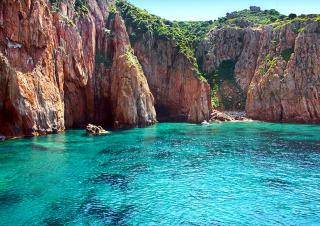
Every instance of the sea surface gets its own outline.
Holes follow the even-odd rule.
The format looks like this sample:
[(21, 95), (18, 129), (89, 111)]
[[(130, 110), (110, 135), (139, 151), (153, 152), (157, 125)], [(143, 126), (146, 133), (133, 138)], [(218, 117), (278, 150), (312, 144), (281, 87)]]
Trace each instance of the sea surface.
[(87, 137), (82, 130), (72, 130), (61, 134), (35, 138), (11, 140), (0, 144), (0, 225), (320, 225), (320, 125), (277, 124), (257, 122), (218, 123), (207, 126), (182, 123), (161, 123), (151, 127), (120, 131), (115, 131), (105, 137)]

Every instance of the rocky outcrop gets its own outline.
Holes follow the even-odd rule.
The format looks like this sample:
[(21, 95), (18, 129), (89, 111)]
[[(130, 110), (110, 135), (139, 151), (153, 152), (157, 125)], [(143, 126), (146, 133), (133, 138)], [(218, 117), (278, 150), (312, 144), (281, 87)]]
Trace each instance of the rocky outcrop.
[[(214, 83), (219, 84), (219, 90), (217, 90), (217, 95), (220, 104), (219, 107), (220, 110), (244, 110), (246, 103), (246, 93), (255, 71), (258, 54), (257, 50), (259, 45), (260, 35), (259, 30), (251, 29), (245, 29), (230, 27), (224, 27), (210, 31), (204, 41), (201, 42), (197, 52), (197, 56), (199, 60), (201, 69), (207, 74), (211, 75), (218, 71), (228, 71), (224, 72), (215, 79)], [(223, 73), (230, 73), (231, 75), (224, 75)], [(230, 67), (230, 70), (225, 70)], [(209, 77), (208, 80), (213, 79)]]
[[(319, 69), (320, 60), (319, 55), (319, 29), (320, 23), (315, 21), (301, 21), (297, 20), (279, 27), (269, 26), (265, 26), (258, 28), (250, 28), (244, 29), (227, 27), (213, 30), (208, 34), (206, 39), (202, 42), (197, 53), (198, 58), (202, 61), (202, 69), (209, 74), (216, 72), (225, 60), (232, 60), (235, 62), (234, 75), (232, 78), (221, 78), (219, 90), (217, 95), (223, 106), (223, 98), (228, 97), (232, 100), (236, 100), (240, 93), (234, 92), (240, 88), (245, 98), (245, 109), (248, 116), (254, 119), (270, 121), (299, 122), (320, 122), (319, 78), (320, 74)], [(226, 110), (241, 110), (234, 107)]]
[[(320, 123), (320, 55), (320, 22), (313, 22), (305, 24), (294, 24), (284, 27), (277, 31), (271, 33), (270, 28), (266, 28), (263, 32), (264, 37), (261, 41), (260, 55), (258, 59), (259, 66), (256, 71), (248, 91), (247, 98), (246, 110), (249, 116), (256, 119), (272, 121), (301, 122), (307, 122)], [(295, 29), (299, 29), (304, 26), (304, 31), (296, 34)], [(272, 40), (275, 40), (280, 44), (276, 45), (272, 44)], [(292, 49), (292, 54), (288, 50)], [(283, 55), (288, 54), (288, 56), (280, 56)]]
[(96, 126), (91, 124), (88, 124), (86, 127), (86, 131), (87, 135), (92, 136), (96, 136), (105, 135), (109, 134), (109, 132), (105, 130), (100, 126)]
[(154, 99), (152, 94), (149, 89), (149, 87), (141, 66), (130, 45), (128, 34), (126, 32), (125, 24), (119, 15), (116, 15), (114, 22), (114, 39), (113, 39), (115, 51), (111, 74), (112, 74), (111, 93), (112, 107), (114, 123), (114, 128), (129, 128), (135, 125), (144, 126), (154, 124), (156, 121), (156, 115), (154, 107)]

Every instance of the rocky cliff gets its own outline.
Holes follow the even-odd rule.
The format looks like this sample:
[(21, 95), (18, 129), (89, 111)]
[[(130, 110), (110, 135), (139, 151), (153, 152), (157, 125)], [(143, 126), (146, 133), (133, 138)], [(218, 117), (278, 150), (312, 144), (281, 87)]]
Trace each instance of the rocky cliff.
[[(175, 52), (170, 54), (170, 48), (175, 42), (168, 40), (160, 45), (166, 45), (168, 54), (162, 54), (165, 66), (158, 66), (159, 59), (155, 60), (161, 53), (153, 55), (152, 51), (163, 51), (155, 47), (143, 48), (138, 45), (131, 46), (126, 28), (121, 16), (116, 13), (114, 1), (96, 0), (32, 0), (21, 1), (15, 0), (2, 0), (0, 6), (0, 133), (9, 137), (18, 136), (32, 136), (58, 132), (68, 128), (84, 127), (88, 123), (95, 123), (105, 126), (117, 128), (127, 128), (150, 125), (156, 122), (156, 110), (167, 119), (183, 115), (182, 121), (198, 122), (209, 117), (210, 105), (208, 84), (195, 77), (189, 62), (186, 57)], [(148, 43), (157, 44), (152, 40), (143, 39)]]
[(181, 28), (176, 28), (171, 22), (145, 12), (129, 3), (118, 1), (117, 6), (126, 23), (131, 42), (137, 56), (142, 66), (150, 87), (155, 99), (155, 106), (159, 121), (176, 121), (201, 122), (204, 120), (208, 120), (211, 109), (210, 87), (208, 83), (199, 76), (197, 66), (191, 57), (192, 53), (187, 54), (185, 50), (191, 47), (179, 38), (183, 40), (185, 35), (176, 36), (171, 36), (173, 32), (180, 33), (182, 32)]
[(159, 39), (150, 32), (142, 35), (142, 37), (135, 42), (133, 46), (138, 58), (141, 63), (153, 94), (155, 98), (155, 107), (160, 121), (176, 121), (199, 122), (207, 120), (211, 109), (210, 88), (207, 82), (197, 78), (196, 72), (192, 64), (189, 59), (178, 51), (176, 44), (172, 41)]
[[(0, 133), (9, 136), (38, 135), (62, 131), (66, 128), (82, 126), (89, 122), (97, 122), (108, 126), (116, 122), (116, 128), (142, 126), (154, 123), (156, 119), (152, 95), (139, 62), (131, 63), (126, 57), (125, 53), (130, 47), (127, 36), (124, 24), (120, 17), (116, 17), (106, 25), (109, 5), (104, 1), (88, 1), (86, 8), (79, 12), (74, 6), (74, 1), (66, 1), (52, 5), (43, 0), (29, 1), (10, 1), (0, 2), (0, 35), (1, 65), (0, 84), (1, 88), (0, 103)], [(105, 62), (97, 60), (97, 55), (104, 59), (110, 57), (112, 67)], [(106, 32), (107, 26), (111, 26), (111, 31)]]
[(292, 20), (261, 26), (243, 28), (235, 26), (218, 27), (210, 31), (200, 45), (197, 54), (201, 62), (202, 70), (209, 74), (209, 79), (214, 80), (214, 84), (220, 84), (216, 88), (216, 96), (219, 100), (219, 108), (229, 110), (245, 110), (248, 116), (254, 119), (270, 121), (297, 122), (320, 122), (320, 112), (319, 85), (320, 73), (319, 69), (320, 61), (320, 22), (313, 18), (297, 18)]

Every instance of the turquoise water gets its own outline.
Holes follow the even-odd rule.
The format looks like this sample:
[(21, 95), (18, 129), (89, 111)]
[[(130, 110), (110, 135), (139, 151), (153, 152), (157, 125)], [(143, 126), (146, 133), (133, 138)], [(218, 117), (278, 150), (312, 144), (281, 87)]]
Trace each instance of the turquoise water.
[(57, 135), (28, 139), (22, 139), (0, 143), (0, 225), (230, 225), (320, 225), (320, 125), (299, 125), (252, 122), (214, 124), (207, 127), (189, 124), (173, 124), (165, 123), (142, 129), (114, 132), (108, 137), (85, 137), (83, 131), (76, 130)]

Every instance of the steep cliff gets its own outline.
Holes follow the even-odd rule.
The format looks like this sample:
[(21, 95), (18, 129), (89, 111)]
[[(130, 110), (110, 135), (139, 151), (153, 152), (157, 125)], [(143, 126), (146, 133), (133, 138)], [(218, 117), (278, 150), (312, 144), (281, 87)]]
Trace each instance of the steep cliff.
[[(26, 1), (10, 1), (0, 1), (0, 58), (1, 62), (0, 75), (0, 84), (2, 88), (0, 94), (0, 133), (9, 136), (38, 135), (62, 131), (67, 128), (84, 126), (87, 122), (100, 123), (106, 126), (113, 126), (115, 121), (118, 128), (149, 125), (156, 121), (153, 98), (140, 65), (138, 61), (134, 64), (124, 57), (124, 50), (129, 49), (130, 45), (128, 40), (125, 28), (119, 17), (108, 21), (110, 8), (115, 4), (111, 1), (90, 0), (80, 4), (71, 0), (48, 2), (44, 0)], [(130, 101), (130, 106), (125, 105)]]
[(211, 108), (210, 101), (210, 89), (208, 84), (199, 78), (192, 61), (176, 47), (176, 41), (156, 39), (153, 35), (146, 35), (138, 42), (130, 44), (127, 29), (123, 20), (116, 10), (115, 1), (111, 0), (41, 0), (13, 1), (5, 0), (0, 2), (0, 84), (3, 88), (0, 92), (0, 133), (10, 137), (17, 136), (32, 136), (58, 132), (68, 128), (84, 127), (89, 122), (109, 127), (122, 128), (151, 125), (157, 121), (156, 111), (160, 114), (158, 119), (197, 122), (208, 119)]
[(0, 133), (10, 136), (33, 135), (44, 134), (64, 130), (64, 95), (63, 86), (64, 78), (63, 74), (55, 70), (56, 67), (61, 67), (63, 62), (58, 56), (59, 54), (56, 48), (57, 44), (56, 31), (51, 21), (53, 20), (52, 14), (44, 1), (0, 1), (0, 50), (1, 54), (0, 81), (1, 92), (0, 99)]
[(266, 25), (246, 25), (244, 29), (238, 26), (222, 26), (212, 29), (201, 43), (197, 52), (197, 56), (201, 63), (202, 70), (207, 73), (209, 82), (216, 85), (213, 90), (219, 108), (227, 110), (245, 110), (248, 116), (254, 119), (270, 121), (299, 122), (320, 122), (319, 75), (319, 66), (320, 62), (319, 53), (319, 30), (320, 22), (316, 16), (307, 16), (283, 20)]
[(138, 58), (141, 63), (153, 94), (155, 98), (155, 107), (160, 121), (176, 121), (199, 122), (208, 119), (211, 108), (210, 93), (210, 88), (207, 82), (197, 78), (196, 73), (192, 64), (186, 57), (177, 50), (175, 43), (169, 40), (162, 40), (157, 38), (151, 33), (147, 33), (134, 43), (134, 48)]
[(143, 72), (142, 68), (131, 47), (124, 23), (120, 16), (116, 14), (114, 25), (114, 34), (115, 38), (113, 39), (115, 51), (111, 74), (112, 74), (111, 92), (112, 108), (114, 123), (114, 128), (125, 128), (132, 127), (132, 125), (137, 125), (141, 126), (150, 125), (156, 122), (156, 115), (154, 107), (154, 99), (152, 93), (150, 92), (148, 84)]
[[(208, 120), (211, 109), (210, 89), (209, 85), (199, 74), (197, 66), (192, 56), (193, 52), (184, 39), (187, 34), (177, 37), (171, 36), (170, 30), (176, 29), (172, 23), (158, 17), (149, 14), (144, 11), (139, 9), (128, 3), (119, 1), (117, 5), (119, 10), (126, 22), (132, 45), (139, 60), (142, 66), (152, 92), (155, 98), (155, 106), (159, 121), (176, 121), (201, 122), (204, 120)], [(177, 27), (177, 33), (182, 32)]]
[(262, 36), (257, 64), (258, 66), (255, 72), (247, 94), (246, 111), (250, 117), (257, 119), (272, 121), (301, 122), (320, 122), (320, 38), (320, 22), (294, 22), (275, 31), (271, 28), (267, 27), (262, 31)]

